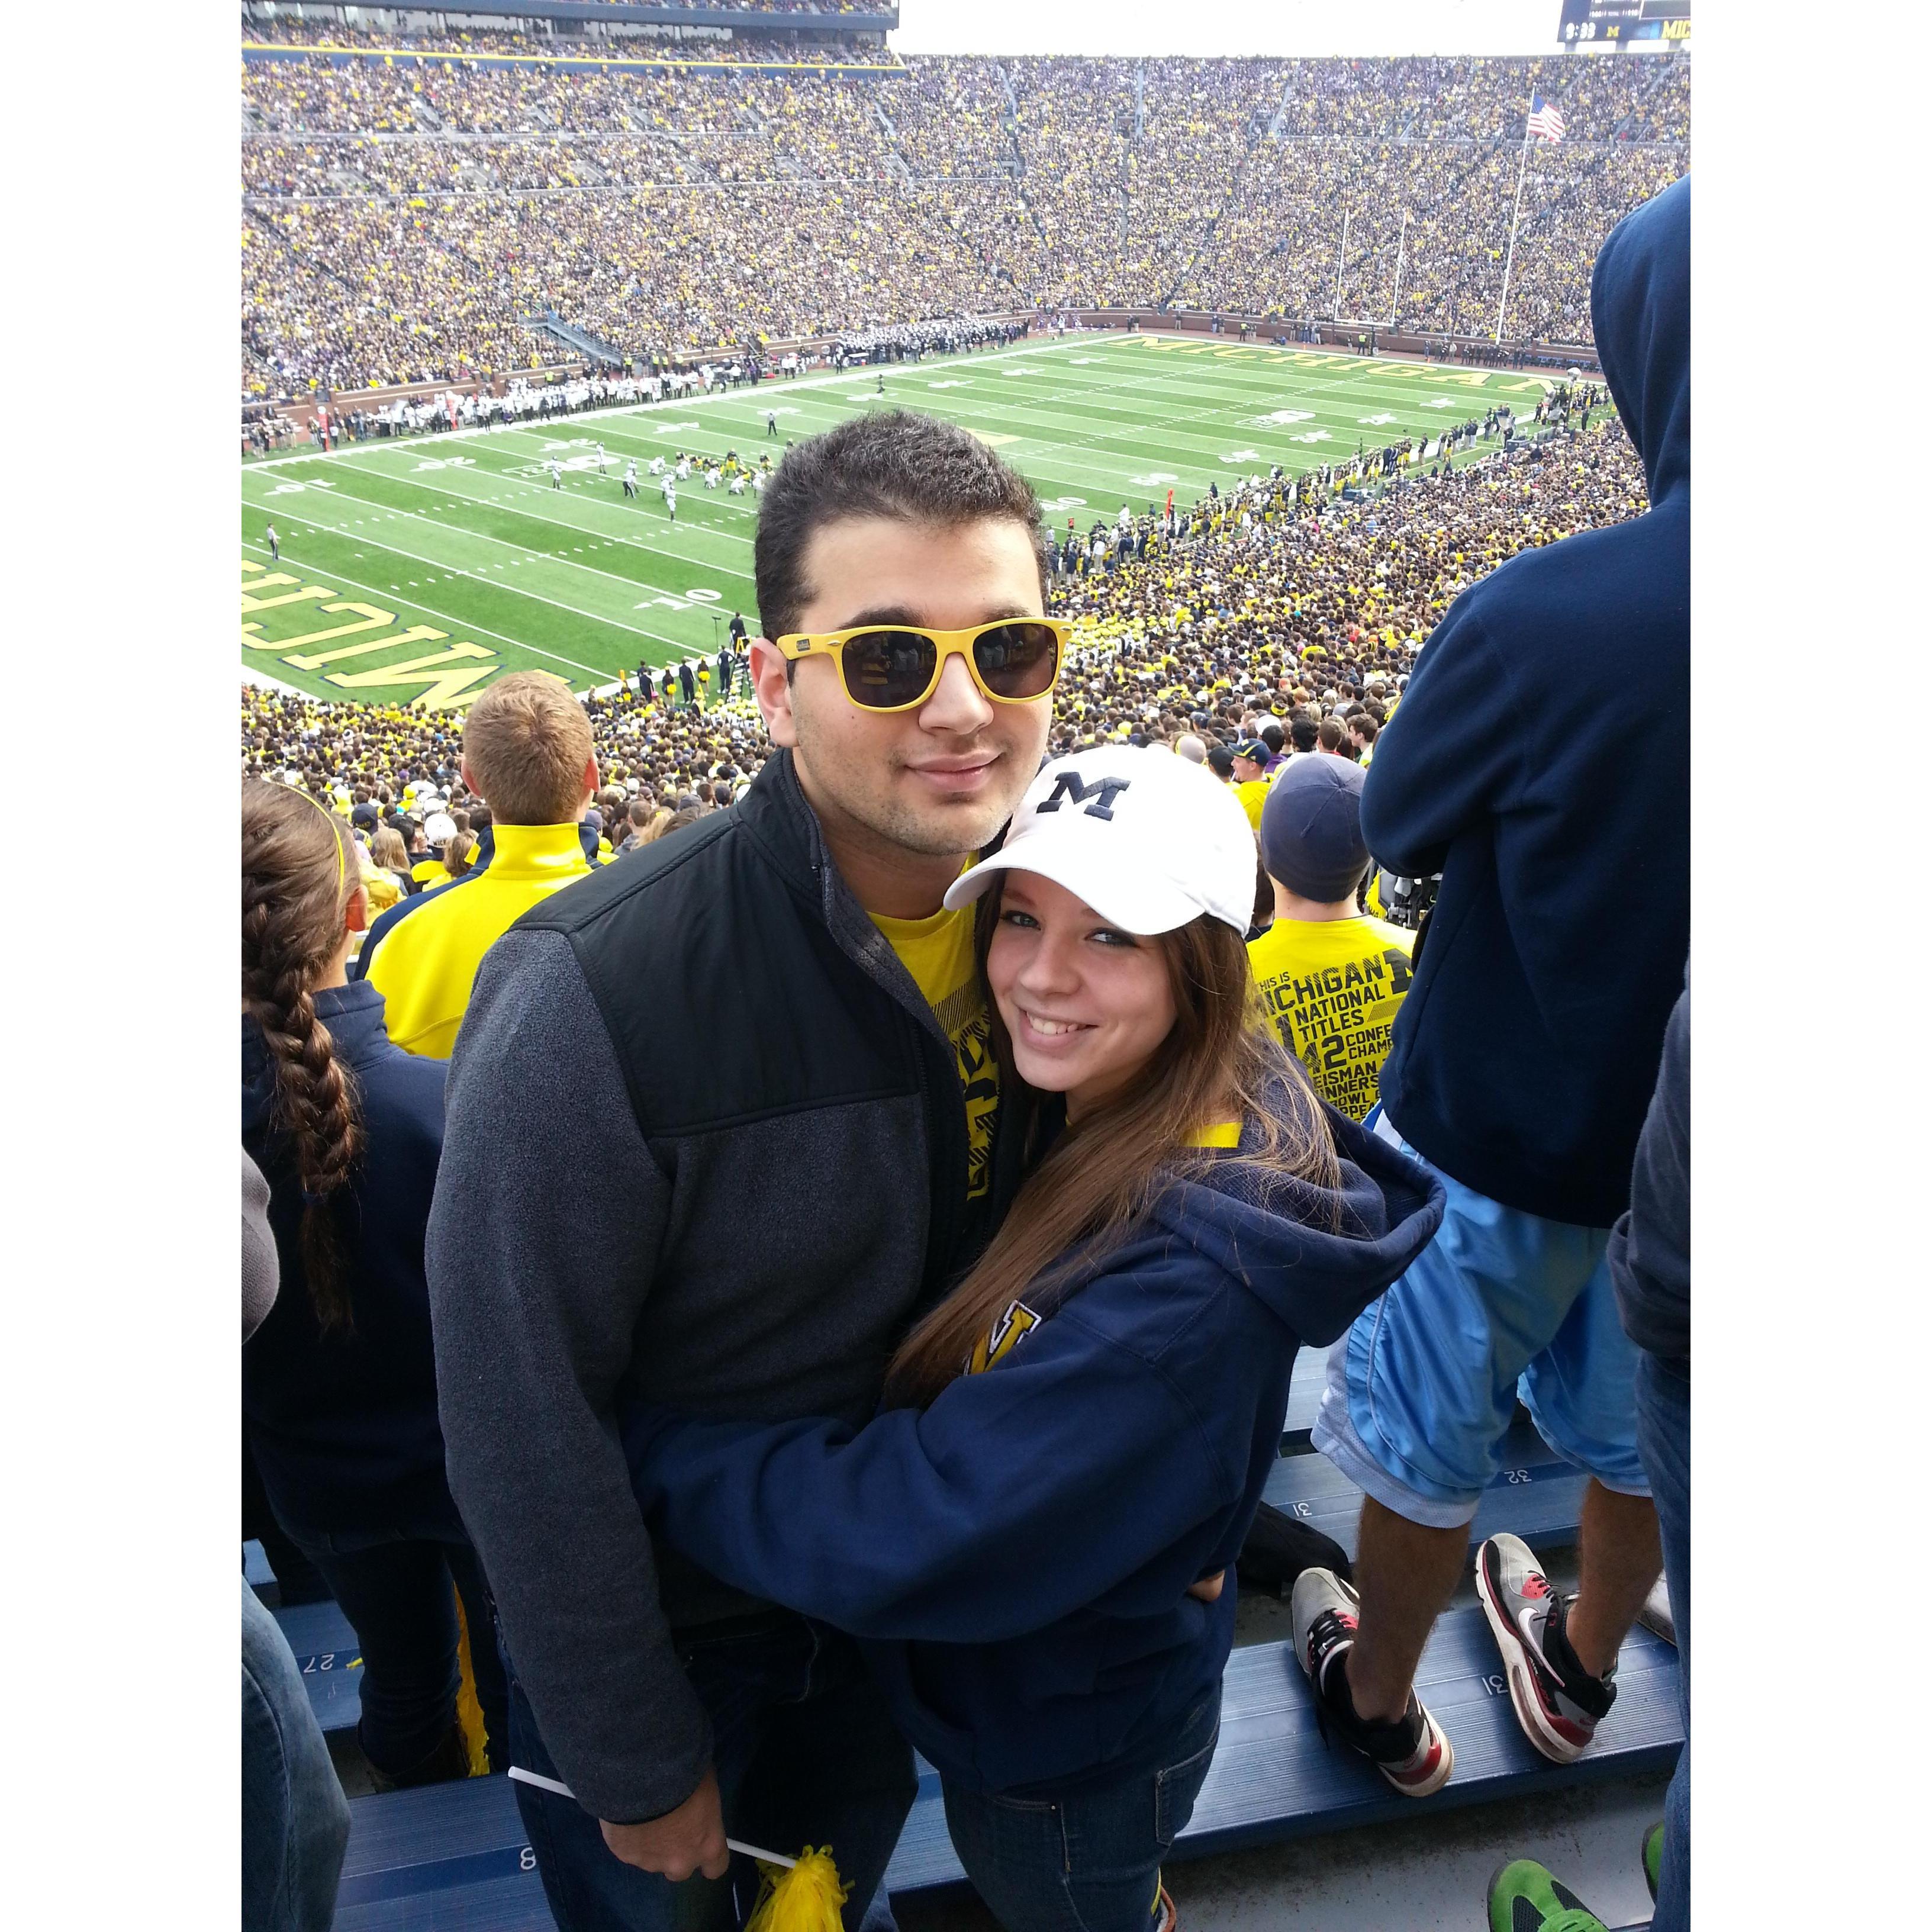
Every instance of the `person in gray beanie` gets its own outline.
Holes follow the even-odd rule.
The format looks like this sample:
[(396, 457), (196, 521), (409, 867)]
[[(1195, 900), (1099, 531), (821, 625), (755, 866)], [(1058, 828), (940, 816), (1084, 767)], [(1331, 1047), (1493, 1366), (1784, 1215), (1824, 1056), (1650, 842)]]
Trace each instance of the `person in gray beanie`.
[(1371, 862), (1360, 824), (1364, 770), (1342, 758), (1294, 759), (1281, 767), (1270, 788), (1258, 832), (1262, 862), (1274, 887), (1275, 922), (1248, 946), (1252, 972), (1267, 1016), (1286, 1050), (1299, 1058), (1322, 1097), (1354, 1118), (1362, 1119), (1378, 1099), (1378, 1079), (1396, 1014), (1409, 983), (1412, 934), (1364, 914), (1356, 897)]

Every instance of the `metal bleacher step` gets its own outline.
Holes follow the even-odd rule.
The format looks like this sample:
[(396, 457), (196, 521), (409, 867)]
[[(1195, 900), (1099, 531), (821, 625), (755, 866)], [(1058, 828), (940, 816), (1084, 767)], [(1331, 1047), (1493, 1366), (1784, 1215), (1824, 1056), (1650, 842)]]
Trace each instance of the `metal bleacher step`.
[[(1262, 1643), (1234, 1652), (1226, 1674), (1222, 1732), (1214, 1766), (1174, 1857), (1180, 1860), (1399, 1816), (1668, 1768), (1680, 1743), (1676, 1652), (1645, 1630), (1634, 1631), (1622, 1653), (1618, 1701), (1590, 1750), (1574, 1766), (1558, 1768), (1540, 1758), (1525, 1739), (1513, 1715), (1494, 1646), (1479, 1609), (1454, 1610), (1438, 1622), (1418, 1672), (1418, 1690), (1450, 1735), (1457, 1754), (1455, 1773), (1442, 1793), (1423, 1802), (1398, 1797), (1366, 1763), (1322, 1740), (1304, 1681), (1287, 1645)], [(338, 1903), (336, 1932), (407, 1932), (460, 1925), (467, 1932), (542, 1932), (551, 1923), (508, 1780), (495, 1776), (352, 1801), (352, 1833)], [(964, 1878), (947, 1835), (937, 1776), (922, 1765), (919, 1792), (886, 1877), (896, 1896), (959, 1883)]]
[(318, 1722), (324, 1734), (353, 1729), (359, 1721), (362, 1658), (358, 1640), (338, 1605), (331, 1600), (275, 1610), (273, 1613), (292, 1652)]
[[(1479, 1504), (1472, 1532), (1476, 1540), (1502, 1531), (1514, 1533), (1536, 1547), (1538, 1538), (1574, 1541), (1588, 1478), (1548, 1448), (1528, 1418), (1519, 1414), (1504, 1440), (1502, 1468)], [(1282, 1456), (1268, 1478), (1263, 1498), (1279, 1510), (1312, 1525), (1342, 1544), (1352, 1558), (1355, 1552), (1361, 1491), (1324, 1455), (1306, 1450)]]
[(243, 1545), (244, 1576), (252, 1588), (270, 1602), (271, 1612), (291, 1648), (320, 1727), (325, 1734), (352, 1730), (359, 1720), (362, 1657), (358, 1639), (339, 1606), (332, 1600), (281, 1606), (274, 1598), (275, 1575), (260, 1543), (250, 1540)]

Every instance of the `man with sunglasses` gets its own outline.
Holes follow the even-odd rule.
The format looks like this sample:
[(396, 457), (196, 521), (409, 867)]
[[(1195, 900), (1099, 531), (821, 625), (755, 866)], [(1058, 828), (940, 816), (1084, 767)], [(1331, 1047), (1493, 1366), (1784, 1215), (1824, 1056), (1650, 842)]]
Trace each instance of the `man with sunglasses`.
[[(763, 634), (751, 643), (751, 680), (777, 749), (741, 802), (577, 886), (572, 902), (518, 924), (483, 964), (455, 1058), (428, 1258), (449, 1478), (495, 1590), (511, 1671), (514, 1762), (575, 1794), (516, 1786), (551, 1909), (563, 1932), (723, 1924), (734, 1915), (727, 1888), (675, 1882), (730, 1869), (724, 1834), (784, 1852), (829, 1841), (849, 1887), (846, 1925), (856, 1928), (877, 1889), (914, 1790), (911, 1760), (848, 1638), (726, 1587), (651, 1540), (634, 1502), (611, 1417), (631, 1393), (694, 1414), (765, 1420), (871, 1414), (896, 1341), (980, 1251), (1018, 1186), (1021, 1149), (1004, 1135), (967, 912), (944, 910), (946, 887), (1003, 826), (1042, 758), (1067, 626), (1044, 617), (1040, 508), (1030, 487), (964, 430), (896, 410), (858, 418), (789, 448), (762, 503), (754, 562)], [(591, 1124), (610, 1156), (597, 1189), (582, 1186), (578, 1148)]]

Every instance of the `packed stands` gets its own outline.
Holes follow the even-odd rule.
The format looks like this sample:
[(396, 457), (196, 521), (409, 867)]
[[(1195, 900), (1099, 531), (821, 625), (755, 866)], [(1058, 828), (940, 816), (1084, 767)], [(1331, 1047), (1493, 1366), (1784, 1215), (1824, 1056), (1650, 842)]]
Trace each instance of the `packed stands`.
[[(1483, 338), (1497, 322), (1521, 163), (1520, 215), (1509, 278), (1512, 341), (1588, 344), (1592, 265), (1612, 226), (1688, 169), (1688, 61), (896, 58), (880, 44), (826, 35), (853, 0), (741, 0), (814, 28), (711, 38), (496, 32), (398, 38), (345, 26), (253, 20), (243, 70), (244, 391), (264, 449), (280, 434), (278, 406), (330, 389), (355, 436), (417, 429), (416, 401), (356, 398), (356, 390), (446, 384), (464, 423), (656, 395), (656, 372), (713, 357), (748, 382), (789, 343), (830, 343), (835, 363), (966, 346), (1066, 309), (1192, 309)], [(1087, 524), (1052, 517), (1046, 609), (1075, 627), (1048, 737), (1051, 755), (1106, 742), (1164, 746), (1223, 774), (1266, 728), (1349, 757), (1347, 720), (1376, 732), (1402, 698), (1422, 646), (1460, 594), (1519, 553), (1640, 517), (1648, 506), (1644, 467), (1600, 389), (1559, 385), (1521, 422), (1504, 409), (1304, 473), (1230, 476), (1192, 504)], [(385, 838), (360, 860), (399, 908), (476, 863), (472, 837), (552, 824), (504, 814), (500, 792), (465, 773), (463, 712), (323, 702), (268, 681), (243, 685), (240, 752), (245, 776), (280, 780)], [(345, 1931), (413, 1924), (548, 1924), (528, 1827), (509, 1785), (434, 1764), (430, 1789), (359, 1797), (340, 1904)], [(626, 679), (584, 697), (600, 780), (580, 841), (589, 866), (741, 805), (773, 746), (728, 644), (700, 688)], [(1395, 1816), (1407, 1803), (1340, 1752), (1303, 1694), (1291, 1646), (1246, 1642), (1228, 1667), (1220, 1762), (1175, 1858)], [(1556, 1771), (1518, 1732), (1480, 1611), (1465, 1600), (1438, 1627), (1423, 1677), (1464, 1753), (1450, 1803), (1660, 1771), (1683, 1738), (1676, 1655), (1646, 1632), (1630, 1636), (1616, 1722), (1587, 1762)], [(1575, 1547), (1586, 1481), (1519, 1418), (1478, 1523)], [(1354, 1549), (1360, 1491), (1308, 1443), (1322, 1362), (1305, 1350), (1267, 1501)], [(362, 1639), (335, 1604), (300, 1605), (281, 1624), (325, 1730), (356, 1724), (363, 1660), (325, 1676)], [(926, 1780), (886, 1882), (910, 1892), (961, 1878), (934, 1780)], [(518, 380), (556, 355), (533, 324), (543, 314), (586, 332), (631, 366), (538, 390)], [(1522, 118), (1532, 90), (1561, 104), (1565, 138), (1526, 154)], [(764, 804), (782, 782), (779, 764), (752, 795)]]
[[(1689, 61), (917, 59), (868, 75), (707, 74), (626, 64), (574, 70), (548, 64), (514, 34), (400, 42), (336, 35), (369, 55), (250, 58), (244, 65), (244, 390), (255, 398), (503, 372), (531, 365), (536, 352), (520, 318), (546, 307), (642, 359), (938, 316), (1078, 305), (1173, 306), (1374, 321), (1445, 334), (1489, 334), (1496, 325), (1527, 98), (1534, 88), (1560, 104), (1566, 138), (1535, 147), (1526, 173), (1507, 328), (1512, 338), (1587, 341), (1588, 265), (1611, 225), (1688, 166)], [(492, 67), (449, 59), (387, 65), (379, 51), (496, 56)]]

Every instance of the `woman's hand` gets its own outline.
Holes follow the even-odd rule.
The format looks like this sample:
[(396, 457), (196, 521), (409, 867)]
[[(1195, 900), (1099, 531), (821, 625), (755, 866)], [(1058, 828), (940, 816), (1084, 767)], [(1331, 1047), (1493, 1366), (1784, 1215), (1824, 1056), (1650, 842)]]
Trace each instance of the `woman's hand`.
[(1204, 1603), (1211, 1604), (1217, 1601), (1223, 1590), (1226, 1573), (1224, 1569), (1199, 1580), (1189, 1587), (1186, 1594)]

